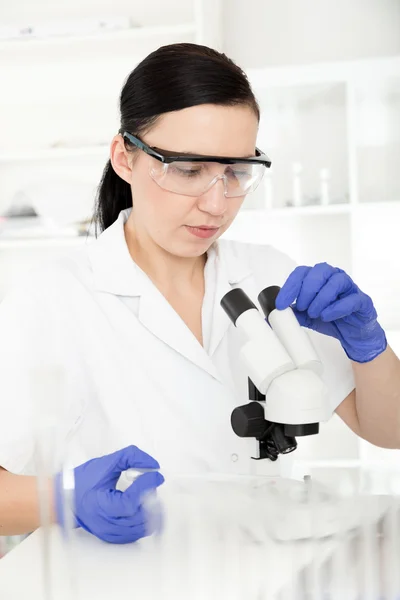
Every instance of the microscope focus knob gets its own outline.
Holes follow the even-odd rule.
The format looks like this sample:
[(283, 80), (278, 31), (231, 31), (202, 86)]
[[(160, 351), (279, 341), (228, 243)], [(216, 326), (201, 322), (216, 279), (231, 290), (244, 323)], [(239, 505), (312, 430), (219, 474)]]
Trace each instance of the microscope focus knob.
[(231, 417), (231, 423), (234, 433), (240, 437), (259, 438), (264, 434), (266, 427), (266, 422), (263, 408), (259, 402), (252, 402), (248, 404), (238, 407), (233, 410)]

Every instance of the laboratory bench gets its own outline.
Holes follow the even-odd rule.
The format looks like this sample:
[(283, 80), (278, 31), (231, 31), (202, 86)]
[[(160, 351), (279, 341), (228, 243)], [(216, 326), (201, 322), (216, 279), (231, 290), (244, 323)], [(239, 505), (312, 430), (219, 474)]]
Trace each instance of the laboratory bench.
[[(175, 514), (186, 515), (159, 535), (154, 535), (131, 544), (119, 545), (105, 543), (81, 529), (64, 532), (57, 526), (37, 530), (0, 561), (0, 600), (82, 600), (87, 599), (106, 600), (117, 595), (127, 599), (154, 600), (297, 600), (376, 600), (397, 600), (400, 596), (400, 515), (398, 497), (388, 500), (386, 496), (377, 513), (370, 510), (379, 505), (360, 501), (355, 505), (352, 497), (341, 515), (347, 515), (351, 505), (355, 514), (364, 516), (357, 526), (344, 527), (344, 520), (335, 521), (334, 534), (327, 537), (310, 536), (306, 539), (289, 540), (266, 535), (256, 515), (256, 528), (246, 526), (253, 519), (249, 513), (243, 522), (230, 519), (220, 528), (220, 512), (217, 521), (202, 514), (200, 519), (190, 521), (190, 507), (177, 503)], [(325, 526), (331, 526), (332, 518), (324, 519)], [(315, 515), (310, 521), (315, 532)], [(291, 531), (297, 527), (293, 521)]]
[[(63, 600), (95, 598), (99, 600), (108, 600), (117, 593), (125, 598), (140, 598), (146, 600), (157, 598), (180, 600), (206, 600), (228, 598), (232, 600), (278, 600), (285, 597), (280, 595), (291, 579), (302, 572), (316, 555), (312, 542), (298, 543), (294, 546), (270, 541), (262, 549), (258, 545), (248, 546), (248, 560), (244, 560), (244, 548), (241, 562), (237, 565), (237, 556), (232, 558), (232, 568), (223, 582), (220, 574), (214, 572), (215, 580), (202, 581), (192, 593), (182, 583), (182, 575), (177, 560), (169, 573), (164, 572), (167, 565), (161, 563), (164, 557), (159, 555), (157, 543), (150, 538), (128, 545), (115, 545), (104, 543), (82, 530), (75, 530), (69, 546), (65, 541), (59, 527), (53, 527), (50, 535), (49, 570), (45, 573), (42, 531), (38, 530), (0, 561), (0, 599), (8, 600)], [(338, 541), (319, 541), (318, 560), (320, 564), (331, 555)], [(162, 594), (157, 586), (164, 580)], [(243, 586), (243, 594), (238, 593), (239, 586)], [(200, 565), (198, 575), (204, 575)], [(168, 560), (170, 565), (174, 559), (170, 556)], [(46, 593), (46, 584), (51, 591)], [(251, 586), (255, 596), (249, 590)], [(175, 586), (174, 578), (179, 589)]]

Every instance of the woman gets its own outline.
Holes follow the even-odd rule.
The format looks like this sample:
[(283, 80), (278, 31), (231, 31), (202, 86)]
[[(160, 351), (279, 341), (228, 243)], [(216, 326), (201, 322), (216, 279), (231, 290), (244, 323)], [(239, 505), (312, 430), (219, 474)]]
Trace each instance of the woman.
[[(285, 466), (284, 457), (276, 461), (251, 461), (252, 448), (230, 430), (231, 409), (248, 401), (247, 374), (239, 360), (240, 336), (220, 307), (220, 299), (233, 287), (241, 287), (254, 299), (268, 285), (283, 286), (277, 300), (278, 310), (293, 305), (300, 324), (317, 333), (310, 333), (324, 366), (323, 378), (329, 390), (328, 416), (335, 410), (353, 431), (376, 445), (399, 448), (400, 362), (387, 344), (371, 301), (342, 270), (326, 264), (298, 267), (276, 248), (218, 240), (236, 217), (246, 195), (255, 189), (270, 161), (256, 146), (259, 117), (258, 105), (244, 73), (226, 56), (208, 48), (190, 43), (161, 47), (140, 63), (127, 79), (120, 97), (121, 127), (111, 144), (110, 157), (99, 188), (96, 221), (103, 233), (76, 259), (69, 259), (37, 273), (3, 301), (0, 312), (1, 423), (0, 428), (0, 524), (4, 535), (31, 531), (38, 526), (34, 468), (34, 417), (38, 410), (41, 418), (59, 415), (57, 435), (75, 469), (75, 522), (103, 540), (120, 543), (134, 541), (145, 535), (145, 520), (140, 501), (143, 491), (156, 488), (163, 481), (156, 458), (167, 471), (277, 474)], [(54, 403), (44, 409), (33, 402), (29, 375), (34, 365), (62, 366), (64, 375), (63, 393), (54, 392)], [(149, 469), (124, 492), (114, 489), (119, 475), (128, 468)], [(59, 503), (60, 481), (57, 475), (55, 489), (49, 487), (50, 498), (54, 498), (54, 520), (63, 518)]]

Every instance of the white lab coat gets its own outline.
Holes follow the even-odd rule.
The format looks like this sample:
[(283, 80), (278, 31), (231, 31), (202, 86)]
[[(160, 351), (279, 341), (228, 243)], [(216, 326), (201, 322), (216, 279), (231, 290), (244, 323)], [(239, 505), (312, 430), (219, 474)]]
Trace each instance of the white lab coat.
[[(73, 466), (133, 443), (155, 457), (164, 470), (183, 473), (208, 471), (243, 474), (261, 473), (275, 475), (290, 465), (294, 455), (280, 458), (276, 463), (252, 460), (254, 442), (236, 437), (231, 428), (229, 415), (236, 406), (247, 403), (247, 374), (239, 361), (240, 336), (220, 306), (220, 298), (235, 286), (242, 287), (257, 305), (257, 295), (267, 285), (282, 285), (295, 266), (292, 260), (273, 247), (220, 240), (210, 249), (205, 274), (207, 316), (203, 325), (207, 346), (203, 347), (147, 276), (131, 259), (124, 237), (124, 225), (130, 209), (121, 212), (117, 221), (74, 258), (68, 258), (35, 273), (10, 293), (0, 306), (0, 465), (12, 472), (26, 474), (35, 473), (33, 457), (35, 436), (34, 417), (40, 411), (32, 402), (29, 372), (33, 365), (63, 365), (65, 380), (61, 396), (54, 398), (54, 412), (62, 416), (56, 433), (60, 448), (67, 446), (67, 459)], [(326, 419), (355, 386), (350, 363), (337, 341), (318, 334), (310, 333), (324, 365), (324, 378), (330, 391)]]

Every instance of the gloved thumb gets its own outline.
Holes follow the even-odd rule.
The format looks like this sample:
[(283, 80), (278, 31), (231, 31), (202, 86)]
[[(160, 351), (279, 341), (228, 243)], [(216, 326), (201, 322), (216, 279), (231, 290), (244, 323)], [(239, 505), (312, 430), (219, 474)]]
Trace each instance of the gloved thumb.
[(111, 470), (116, 473), (120, 473), (131, 468), (160, 469), (159, 463), (152, 457), (135, 446), (131, 445), (116, 452), (110, 455), (111, 465)]
[(130, 506), (137, 509), (140, 505), (142, 500), (148, 492), (154, 491), (158, 487), (164, 483), (164, 478), (158, 471), (141, 474), (123, 493), (124, 501), (129, 503)]

